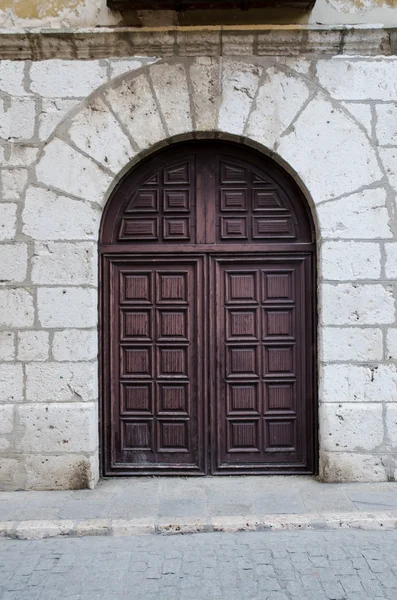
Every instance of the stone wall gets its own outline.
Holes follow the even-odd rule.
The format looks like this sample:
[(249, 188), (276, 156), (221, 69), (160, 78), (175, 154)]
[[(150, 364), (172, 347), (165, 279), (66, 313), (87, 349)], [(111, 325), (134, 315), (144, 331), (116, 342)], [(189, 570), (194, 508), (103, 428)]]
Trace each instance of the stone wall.
[(3, 61), (0, 65), (0, 178), (1, 182), (0, 233), (0, 480), (3, 489), (55, 489), (94, 486), (98, 476), (97, 303), (97, 240), (102, 208), (119, 178), (132, 165), (161, 145), (184, 139), (217, 136), (249, 144), (270, 155), (290, 171), (307, 196), (317, 227), (319, 258), (319, 387), (320, 475), (327, 481), (351, 480), (380, 481), (394, 479), (397, 465), (397, 331), (395, 310), (397, 263), (396, 195), (397, 191), (397, 106), (396, 101), (397, 59), (381, 57), (178, 57), (139, 57), (129, 59), (25, 61)]

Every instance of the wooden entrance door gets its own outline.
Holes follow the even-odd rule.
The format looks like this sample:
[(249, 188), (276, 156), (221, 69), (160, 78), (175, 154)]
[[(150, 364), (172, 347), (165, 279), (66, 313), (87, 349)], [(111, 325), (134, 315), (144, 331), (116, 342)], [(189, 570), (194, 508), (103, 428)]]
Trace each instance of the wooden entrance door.
[(314, 235), (311, 219), (304, 199), (292, 180), (271, 160), (238, 145), (215, 141), (189, 143), (168, 148), (135, 167), (119, 184), (105, 210), (101, 232), (101, 393), (103, 474), (173, 474), (314, 473), (316, 464)]

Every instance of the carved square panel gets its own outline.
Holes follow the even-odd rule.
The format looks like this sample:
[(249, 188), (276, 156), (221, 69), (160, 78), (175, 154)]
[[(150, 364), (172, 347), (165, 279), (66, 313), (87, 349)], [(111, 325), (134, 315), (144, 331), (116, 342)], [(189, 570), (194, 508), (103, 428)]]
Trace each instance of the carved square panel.
[(146, 383), (121, 383), (121, 413), (153, 413), (153, 385), (150, 381)]
[(227, 309), (226, 316), (226, 330), (227, 340), (246, 339), (258, 339), (258, 330), (257, 309)]
[(189, 184), (189, 164), (190, 163), (187, 162), (174, 165), (171, 167), (164, 168), (163, 174), (163, 178), (164, 184)]
[(263, 329), (264, 338), (292, 338), (295, 332), (294, 315), (293, 309), (283, 309), (264, 309), (263, 318), (264, 318)]
[(165, 348), (161, 346), (158, 350), (158, 377), (188, 377), (188, 347), (177, 348), (173, 347)]
[(228, 420), (228, 452), (260, 452), (259, 433), (259, 420), (248, 421), (244, 420), (245, 421)]
[(294, 346), (275, 347), (267, 346), (264, 353), (265, 359), (265, 366), (264, 371), (265, 375), (280, 374), (278, 373), (293, 375), (294, 373)]
[(295, 382), (278, 382), (265, 382), (264, 388), (265, 400), (265, 412), (270, 411), (295, 411)]
[(188, 331), (188, 315), (187, 310), (179, 309), (181, 310), (162, 309), (158, 309), (157, 314), (157, 341), (168, 341), (172, 339), (179, 341), (188, 341), (189, 336)]
[(264, 436), (265, 442), (265, 451), (270, 452), (281, 451), (286, 451), (290, 452), (295, 450), (296, 442), (296, 419), (286, 420), (275, 420), (265, 419), (264, 422), (265, 432)]
[(190, 239), (190, 232), (189, 230), (190, 222), (189, 218), (163, 218), (163, 236), (164, 240), (186, 240)]
[(121, 347), (121, 376), (132, 377), (151, 377), (152, 367), (152, 347), (139, 347), (131, 348)]
[(189, 211), (189, 190), (175, 190), (166, 189), (164, 192), (164, 212), (184, 212)]
[(263, 297), (263, 302), (281, 302), (294, 301), (294, 274), (292, 270), (287, 270), (283, 271), (275, 272), (267, 271), (262, 271)]
[(230, 303), (242, 303), (253, 302), (257, 303), (258, 299), (257, 271), (245, 272), (237, 272), (235, 271), (231, 272), (225, 271), (226, 283), (226, 301)]
[(220, 183), (223, 184), (240, 183), (247, 184), (247, 170), (239, 165), (234, 165), (229, 163), (221, 162), (221, 169), (220, 176), (221, 180)]
[(271, 217), (252, 217), (252, 234), (254, 239), (272, 239), (276, 238), (291, 239), (295, 239), (295, 232), (293, 223), (290, 217), (281, 218)]
[(248, 347), (242, 346), (244, 347), (227, 346), (228, 356), (227, 375), (230, 377), (258, 377), (258, 346)]
[(220, 191), (221, 197), (221, 210), (229, 212), (238, 211), (247, 211), (247, 189), (224, 189)]
[(274, 211), (281, 212), (286, 212), (287, 210), (283, 204), (280, 197), (278, 193), (275, 189), (263, 188), (256, 188), (252, 190), (253, 198), (253, 211), (261, 211), (270, 212)]
[(178, 272), (174, 273), (170, 272), (157, 272), (157, 303), (187, 304), (188, 300), (188, 291), (187, 272)]
[(133, 197), (127, 207), (125, 212), (157, 212), (159, 208), (158, 195), (158, 190), (139, 190)]
[(247, 239), (247, 221), (246, 217), (220, 217), (220, 222), (221, 239)]
[(174, 412), (188, 414), (189, 412), (189, 383), (179, 383), (158, 383), (158, 414)]
[(259, 413), (260, 411), (258, 401), (259, 403), (258, 392), (258, 383), (227, 383), (227, 391), (228, 413), (239, 412), (252, 412)]
[(120, 240), (130, 239), (133, 240), (158, 240), (158, 219), (156, 218), (147, 219), (137, 218), (124, 218), (121, 222), (119, 237)]
[(139, 304), (150, 304), (152, 301), (152, 273), (148, 272), (137, 272), (129, 271), (129, 272), (120, 272), (120, 303)]
[(152, 327), (151, 318), (151, 310), (123, 310), (121, 311), (121, 328), (120, 337), (121, 341), (127, 341), (131, 340), (140, 341), (151, 341), (152, 337), (151, 332)]
[(126, 450), (152, 450), (152, 428), (153, 424), (152, 421), (140, 421), (131, 422), (127, 421), (123, 421), (122, 429), (123, 433), (122, 438), (122, 447)]
[(189, 452), (189, 438), (188, 431), (189, 423), (187, 420), (181, 421), (174, 420), (170, 421), (159, 420), (157, 421), (158, 429), (158, 433), (159, 445), (158, 452)]

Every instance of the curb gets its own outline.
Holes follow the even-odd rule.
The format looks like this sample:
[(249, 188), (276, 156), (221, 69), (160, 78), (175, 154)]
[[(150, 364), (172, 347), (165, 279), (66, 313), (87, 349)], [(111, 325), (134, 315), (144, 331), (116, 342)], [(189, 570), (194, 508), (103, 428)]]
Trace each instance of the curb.
[(74, 521), (70, 520), (40, 520), (0, 522), (0, 537), (9, 539), (32, 540), (60, 537), (112, 536), (159, 535), (191, 534), (213, 532), (266, 531), (321, 530), (353, 529), (366, 530), (391, 530), (397, 528), (397, 511), (365, 513), (361, 512), (347, 513), (292, 514), (270, 515), (261, 518), (254, 515), (242, 516), (224, 516), (207, 519), (199, 518), (152, 519), (95, 519)]

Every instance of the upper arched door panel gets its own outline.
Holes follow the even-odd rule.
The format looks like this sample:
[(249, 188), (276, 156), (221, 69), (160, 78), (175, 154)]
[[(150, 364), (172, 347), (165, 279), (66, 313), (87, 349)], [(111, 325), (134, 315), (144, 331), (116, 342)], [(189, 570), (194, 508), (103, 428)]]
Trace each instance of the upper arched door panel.
[(101, 244), (141, 244), (153, 246), (160, 244), (260, 244), (312, 242), (314, 238), (312, 221), (305, 199), (296, 184), (274, 161), (249, 148), (235, 144), (218, 141), (195, 141), (167, 147), (140, 163), (123, 178), (108, 201), (103, 220), (101, 235)]

